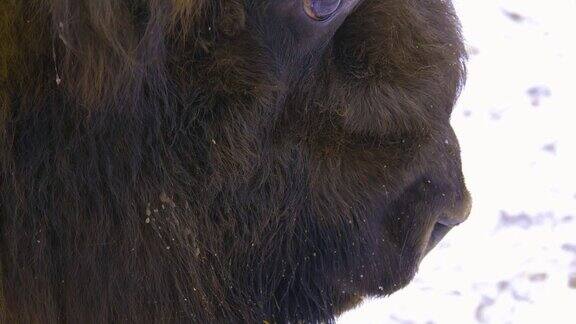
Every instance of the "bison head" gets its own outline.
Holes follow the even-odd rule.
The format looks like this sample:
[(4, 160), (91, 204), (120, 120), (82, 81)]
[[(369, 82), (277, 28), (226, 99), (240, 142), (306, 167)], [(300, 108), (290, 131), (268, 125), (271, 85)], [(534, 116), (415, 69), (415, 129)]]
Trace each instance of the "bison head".
[(0, 306), (8, 322), (68, 323), (287, 322), (327, 322), (365, 297), (387, 295), (406, 285), (414, 275), (421, 259), (453, 227), (466, 219), (471, 202), (462, 177), (458, 143), (448, 120), (464, 78), (464, 51), (457, 20), (449, 1), (369, 0), (97, 0), (25, 0), (0, 3), (0, 53), (5, 59), (0, 66), (0, 245), (4, 302)]

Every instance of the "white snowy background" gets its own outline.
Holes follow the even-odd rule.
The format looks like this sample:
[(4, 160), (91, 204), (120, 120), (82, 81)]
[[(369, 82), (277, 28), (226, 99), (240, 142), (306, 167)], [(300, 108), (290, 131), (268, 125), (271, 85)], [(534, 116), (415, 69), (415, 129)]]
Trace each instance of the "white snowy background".
[(409, 287), (387, 298), (369, 300), (339, 318), (338, 324), (389, 323), (412, 324), (465, 324), (469, 323), (576, 324), (576, 0), (453, 0), (462, 22), (470, 59), (468, 64), (469, 76), (451, 121), (461, 142), (465, 177), (474, 200), (474, 208), (469, 220), (452, 231), (422, 263), (418, 275)]

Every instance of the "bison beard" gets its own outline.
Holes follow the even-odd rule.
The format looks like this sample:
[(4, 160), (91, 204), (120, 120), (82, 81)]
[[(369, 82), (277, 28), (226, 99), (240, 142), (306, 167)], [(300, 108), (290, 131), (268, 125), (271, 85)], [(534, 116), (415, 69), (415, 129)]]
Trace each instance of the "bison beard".
[(457, 141), (448, 121), (464, 75), (464, 51), (452, 5), (444, 0), (342, 0), (334, 15), (324, 20), (309, 19), (300, 0), (1, 0), (0, 5), (0, 249), (1, 263), (0, 320), (4, 323), (146, 323), (327, 322), (365, 297), (387, 295), (409, 283), (422, 257), (450, 227), (466, 219), (470, 204), (462, 175)]

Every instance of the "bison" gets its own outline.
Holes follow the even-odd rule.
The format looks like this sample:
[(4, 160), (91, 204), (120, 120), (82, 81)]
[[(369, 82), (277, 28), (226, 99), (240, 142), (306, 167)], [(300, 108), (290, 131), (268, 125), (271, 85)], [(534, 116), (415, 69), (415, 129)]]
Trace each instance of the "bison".
[(463, 180), (458, 142), (448, 120), (465, 77), (465, 53), (458, 20), (448, 0), (1, 0), (0, 5), (0, 314), (2, 323), (329, 323), (367, 296), (386, 296), (408, 284), (423, 257), (451, 228), (467, 219), (471, 201)]

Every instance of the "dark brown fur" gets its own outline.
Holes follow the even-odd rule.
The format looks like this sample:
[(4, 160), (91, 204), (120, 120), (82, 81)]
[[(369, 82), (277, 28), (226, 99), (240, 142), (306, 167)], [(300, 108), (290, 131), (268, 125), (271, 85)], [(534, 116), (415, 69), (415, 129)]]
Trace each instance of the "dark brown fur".
[(365, 296), (389, 294), (410, 282), (424, 253), (434, 224), (442, 217), (463, 214), (469, 203), (461, 172), (458, 144), (449, 124), (450, 114), (464, 77), (464, 52), (455, 15), (448, 0), (366, 0), (329, 36), (309, 35), (309, 30), (275, 10), (279, 0), (1, 0), (0, 5), (0, 247), (1, 280), (0, 319), (7, 323), (207, 323), (329, 321)]

